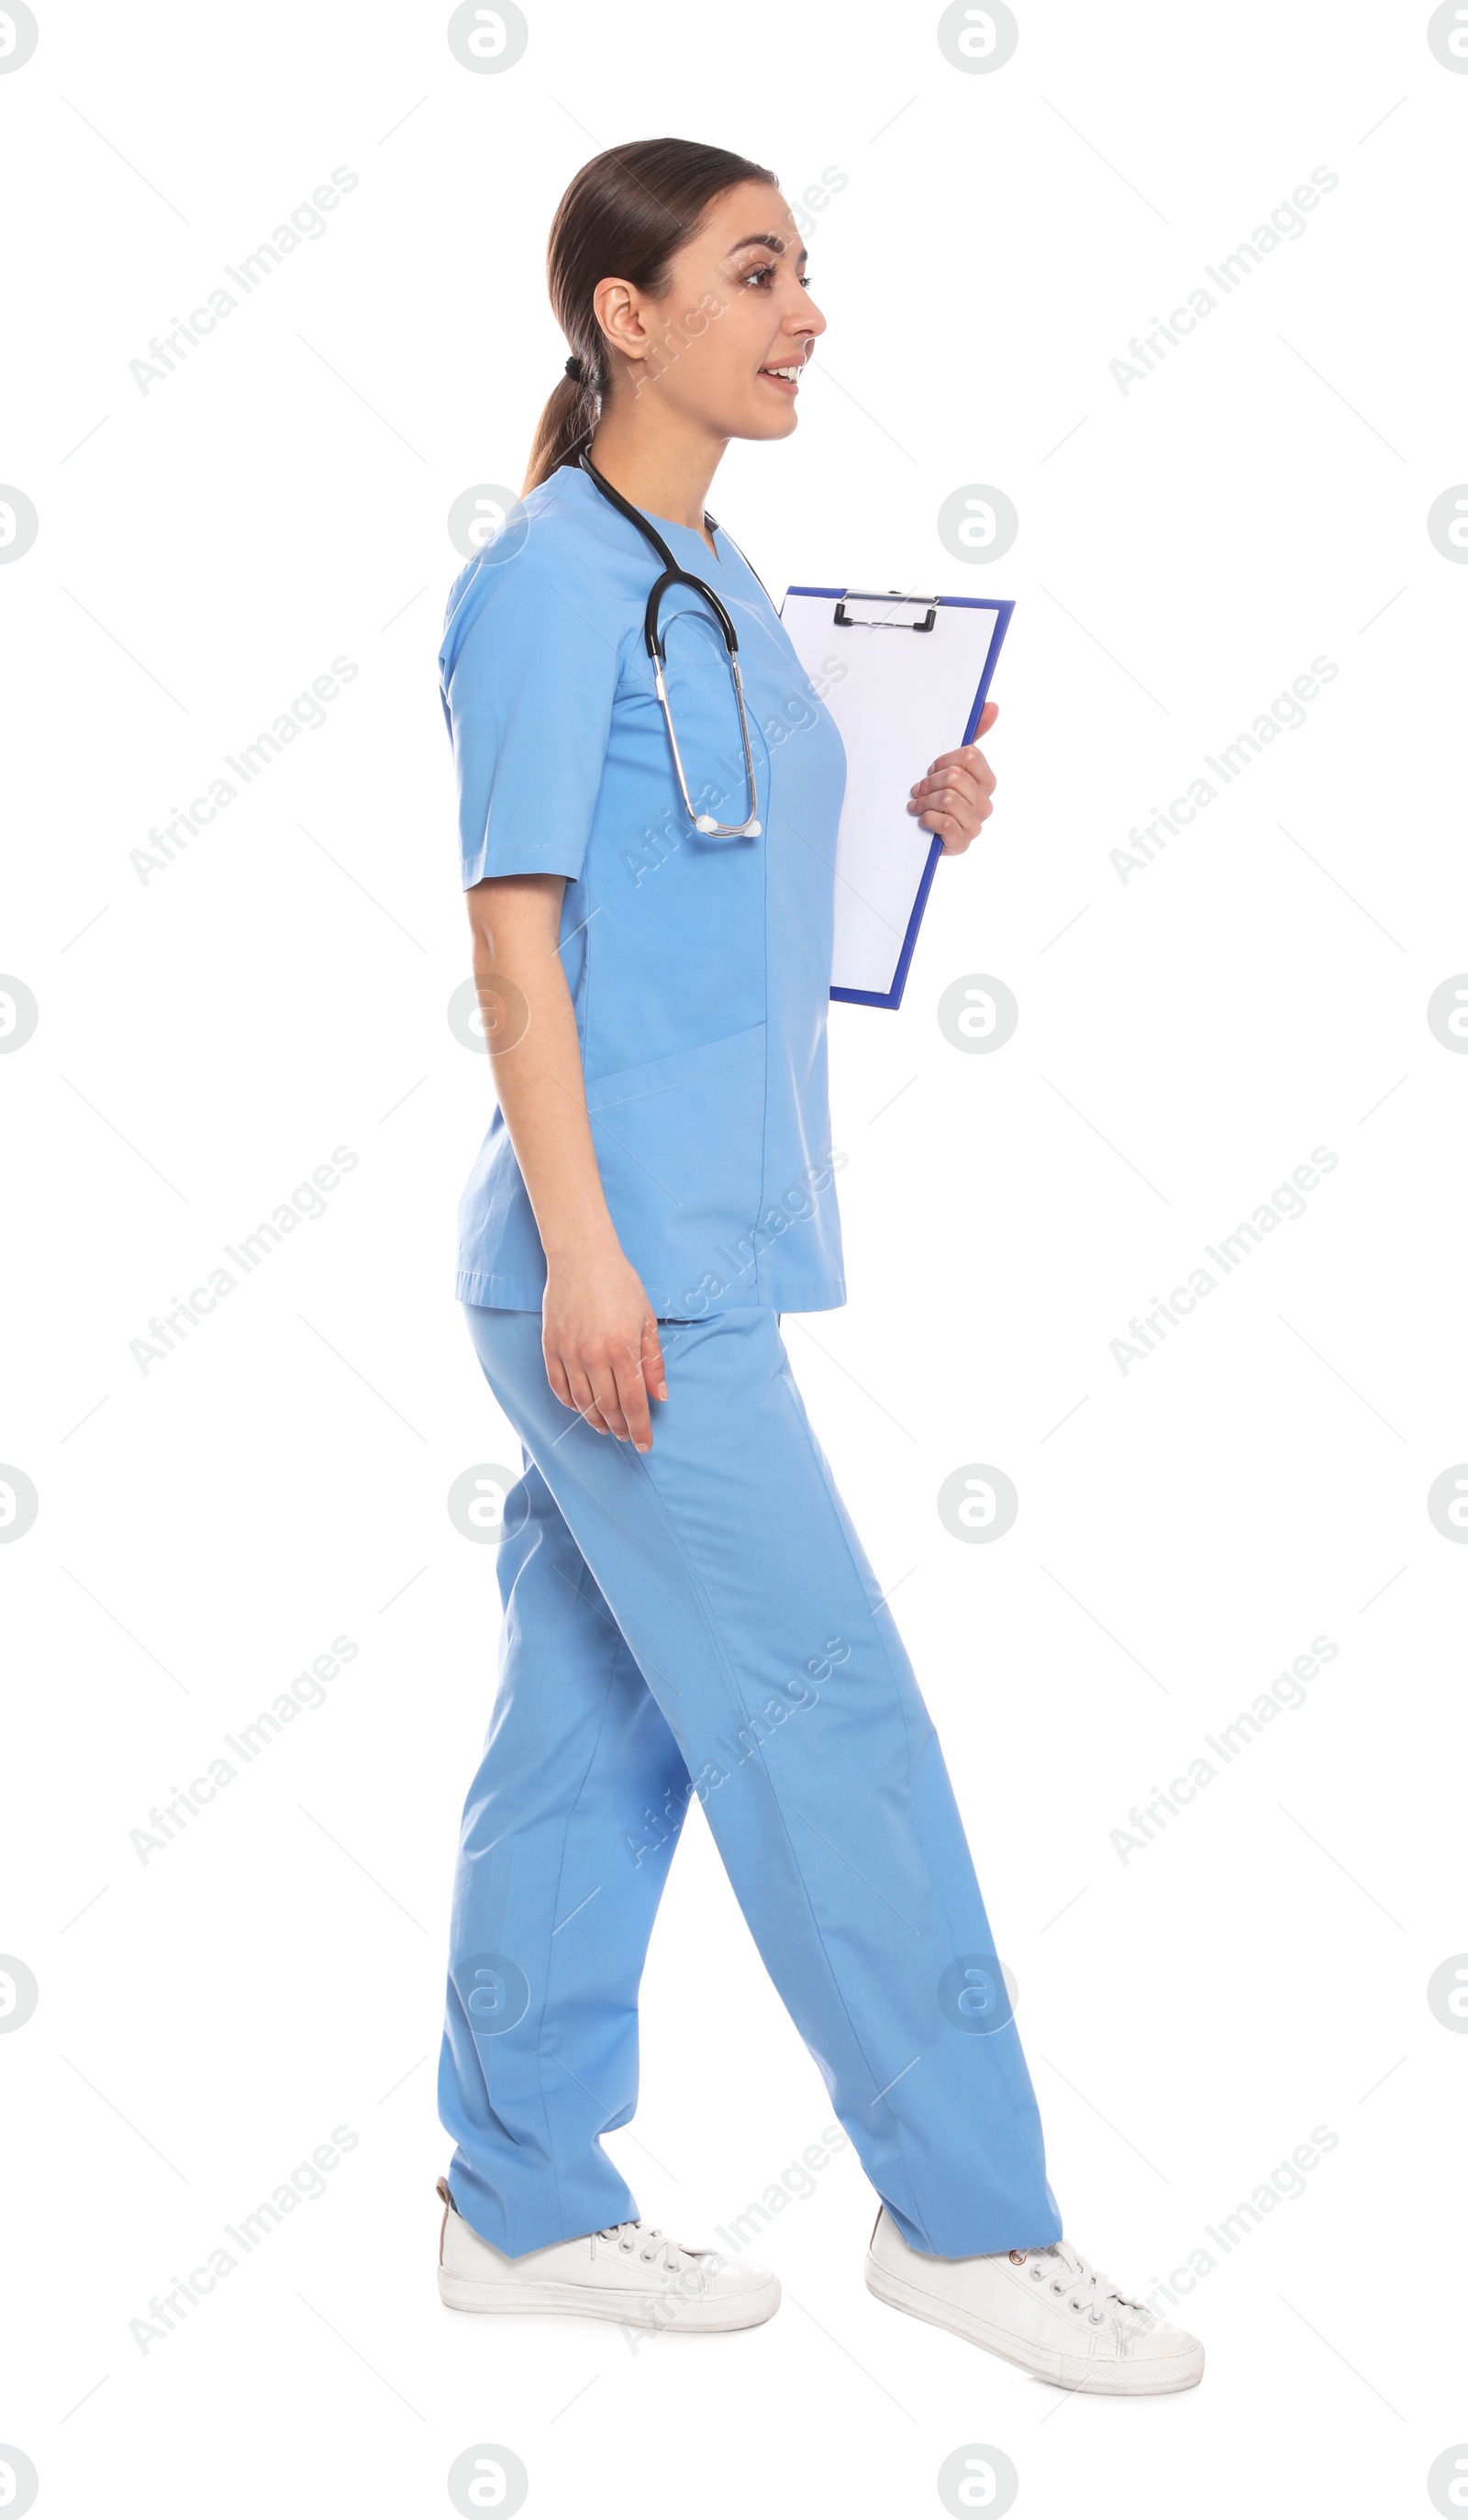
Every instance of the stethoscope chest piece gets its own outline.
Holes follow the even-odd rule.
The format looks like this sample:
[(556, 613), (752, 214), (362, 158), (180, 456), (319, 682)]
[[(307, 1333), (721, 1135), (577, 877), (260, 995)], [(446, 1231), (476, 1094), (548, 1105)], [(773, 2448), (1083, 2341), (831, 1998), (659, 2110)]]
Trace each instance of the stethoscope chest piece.
[[(714, 590), (704, 579), (678, 566), (670, 550), (637, 508), (612, 488), (583, 453), (578, 461), (601, 493), (638, 528), (665, 565), (648, 595), (644, 620), (644, 640), (665, 724), (681, 798), (692, 826), (704, 836), (723, 838), (757, 838), (762, 826), (757, 816), (757, 794), (735, 627), (728, 610)], [(665, 642), (660, 626), (661, 606), (665, 596), (675, 585), (685, 587), (707, 605), (714, 616), (724, 642), (739, 721), (749, 803), (748, 817), (739, 824), (723, 825), (711, 815), (696, 811), (688, 786), (665, 684)]]

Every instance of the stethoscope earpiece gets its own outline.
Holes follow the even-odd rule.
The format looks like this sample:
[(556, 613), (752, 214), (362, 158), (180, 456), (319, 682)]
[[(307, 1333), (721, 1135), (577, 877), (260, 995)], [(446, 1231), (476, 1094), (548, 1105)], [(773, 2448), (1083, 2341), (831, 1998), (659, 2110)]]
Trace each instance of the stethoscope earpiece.
[[(679, 789), (689, 820), (701, 835), (724, 838), (759, 837), (762, 824), (755, 817), (757, 792), (737, 651), (738, 642), (731, 618), (717, 595), (703, 579), (678, 567), (672, 553), (638, 509), (611, 487), (582, 451), (578, 462), (603, 496), (637, 527), (664, 562), (665, 572), (650, 592), (644, 622), (645, 646), (653, 668), (654, 686), (665, 716)], [(659, 612), (664, 595), (673, 583), (688, 587), (708, 603), (724, 640), (739, 719), (750, 807), (749, 817), (739, 825), (721, 825), (712, 815), (696, 813), (686, 781), (663, 670), (664, 647), (659, 628)]]

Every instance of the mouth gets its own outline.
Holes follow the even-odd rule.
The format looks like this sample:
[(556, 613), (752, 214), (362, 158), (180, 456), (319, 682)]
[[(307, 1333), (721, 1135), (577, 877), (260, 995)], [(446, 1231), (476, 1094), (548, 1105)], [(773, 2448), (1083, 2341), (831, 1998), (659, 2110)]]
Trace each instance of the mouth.
[(776, 390), (793, 400), (799, 391), (799, 378), (807, 360), (803, 357), (778, 365), (765, 366), (758, 373), (761, 379), (771, 383)]

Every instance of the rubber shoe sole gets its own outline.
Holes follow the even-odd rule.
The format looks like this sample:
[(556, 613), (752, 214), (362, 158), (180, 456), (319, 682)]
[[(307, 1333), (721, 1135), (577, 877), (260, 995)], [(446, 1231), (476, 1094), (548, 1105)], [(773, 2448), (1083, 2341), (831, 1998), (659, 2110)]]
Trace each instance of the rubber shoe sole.
[(773, 2316), (781, 2301), (780, 2284), (773, 2275), (757, 2289), (721, 2298), (595, 2290), (575, 2284), (544, 2282), (531, 2285), (486, 2284), (438, 2267), (439, 2297), (447, 2307), (472, 2313), (590, 2317), (619, 2324), (676, 2333), (723, 2332), (757, 2326)]
[(1004, 2331), (926, 2292), (880, 2266), (869, 2255), (866, 2266), (866, 2288), (888, 2305), (956, 2334), (1052, 2385), (1096, 2394), (1125, 2396), (1176, 2393), (1198, 2385), (1204, 2370), (1204, 2354), (1201, 2346), (1175, 2359), (1098, 2361), (1082, 2356), (1069, 2356), (1039, 2346), (1017, 2352), (1015, 2340)]

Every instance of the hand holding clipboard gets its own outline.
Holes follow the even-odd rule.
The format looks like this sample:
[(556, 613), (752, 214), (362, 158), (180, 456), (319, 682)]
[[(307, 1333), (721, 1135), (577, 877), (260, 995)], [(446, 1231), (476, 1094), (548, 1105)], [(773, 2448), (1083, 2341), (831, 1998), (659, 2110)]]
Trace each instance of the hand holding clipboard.
[(942, 842), (907, 811), (913, 762), (927, 749), (931, 758), (975, 740), (1013, 606), (1012, 601), (866, 594), (838, 588), (790, 587), (780, 612), (797, 653), (837, 723), (848, 753), (848, 778), (837, 842), (835, 942), (831, 995), (838, 1000), (895, 1009), (898, 1006)]

